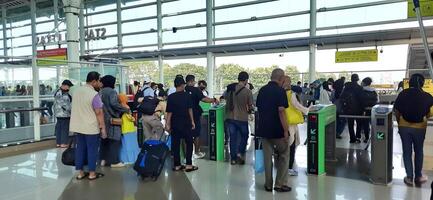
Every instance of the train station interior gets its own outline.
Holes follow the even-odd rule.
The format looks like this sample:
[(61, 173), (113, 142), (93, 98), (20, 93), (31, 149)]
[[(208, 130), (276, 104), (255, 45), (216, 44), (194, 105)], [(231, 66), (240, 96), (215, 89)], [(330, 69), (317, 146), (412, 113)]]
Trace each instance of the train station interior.
[[(169, 200), (248, 200), (252, 199), (349, 200), (433, 200), (433, 80), (433, 0), (126, 0), (0, 0), (0, 199), (11, 200), (100, 200), (136, 200), (140, 199)], [(183, 92), (179, 84), (200, 91), (200, 102), (188, 101), (190, 112), (183, 116), (193, 118), (194, 146), (191, 157), (188, 139), (180, 140), (169, 127), (181, 118), (172, 116), (183, 102), (173, 102), (174, 96)], [(92, 171), (91, 152), (80, 162), (79, 138), (84, 135), (75, 130), (90, 130), (88, 117), (97, 124), (96, 174), (79, 172), (78, 165), (84, 165), (84, 171)], [(279, 90), (287, 92), (285, 112), (281, 105), (275, 105), (276, 120), (260, 118), (265, 108), (277, 95), (263, 96), (268, 86), (275, 82), (274, 76), (279, 68), (283, 73)], [(248, 93), (247, 116), (242, 124), (246, 132), (233, 133), (236, 122), (237, 103), (238, 94)], [(115, 103), (127, 110), (114, 118), (104, 95), (107, 87), (114, 93)], [(290, 162), (281, 174), (280, 169), (285, 157), (276, 143), (270, 146), (271, 153), (266, 155), (267, 143), (275, 139), (284, 140)], [(276, 128), (266, 122), (274, 121), (289, 134), (277, 139), (266, 136)], [(161, 158), (148, 158), (155, 140), (167, 150)], [(159, 159), (158, 172), (147, 178), (139, 170)], [(84, 90), (90, 84), (92, 97), (88, 101), (91, 117), (75, 106), (88, 100)], [(363, 93), (356, 97), (345, 97), (349, 83), (355, 83)], [(270, 171), (270, 178), (287, 177), (285, 185), (266, 186)], [(307, 111), (296, 111), (301, 120), (293, 125), (289, 119), (299, 106)], [(158, 101), (150, 114), (142, 111), (153, 98)], [(148, 116), (153, 116), (160, 129), (146, 126)], [(374, 103), (368, 104), (366, 91), (374, 91)], [(355, 100), (362, 107), (360, 112), (350, 112)], [(424, 98), (404, 95), (416, 89)], [(412, 121), (405, 112), (421, 116), (421, 120)], [(243, 86), (237, 92), (229, 90), (233, 83)], [(421, 114), (412, 106), (426, 107), (426, 112)], [(150, 86), (152, 97), (147, 101), (146, 91)], [(182, 168), (177, 170), (178, 151)], [(148, 137), (158, 131), (162, 134), (156, 138)], [(283, 112), (289, 124), (280, 121)], [(101, 90), (91, 82), (101, 83)], [(195, 103), (201, 112), (196, 116)], [(194, 75), (195, 79), (191, 82), (188, 75)], [(87, 142), (87, 153), (92, 150)], [(91, 73), (99, 74), (95, 80)], [(239, 146), (238, 154), (232, 153)], [(272, 126), (267, 131), (263, 126)]]

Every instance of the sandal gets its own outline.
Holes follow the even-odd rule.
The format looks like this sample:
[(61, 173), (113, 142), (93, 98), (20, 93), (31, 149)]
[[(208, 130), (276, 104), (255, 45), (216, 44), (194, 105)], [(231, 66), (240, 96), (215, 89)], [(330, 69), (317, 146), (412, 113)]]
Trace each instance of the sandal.
[(92, 178), (91, 178), (89, 175), (88, 180), (95, 180), (99, 178), (106, 176), (105, 175), (101, 173), (96, 173), (96, 176)]
[(76, 176), (77, 181), (78, 180), (81, 180), (85, 178), (90, 174), (86, 172), (85, 172), (83, 176), (77, 175), (79, 176)]
[(197, 166), (193, 166), (190, 168), (185, 168), (185, 172), (190, 172), (198, 170), (198, 167)]
[(274, 187), (274, 190), (277, 192), (289, 192), (293, 189), (290, 187), (285, 185), (283, 186), (280, 187), (282, 188), (278, 187)]
[(181, 171), (185, 169), (185, 165), (179, 165), (181, 166), (176, 166), (171, 169), (174, 171)]

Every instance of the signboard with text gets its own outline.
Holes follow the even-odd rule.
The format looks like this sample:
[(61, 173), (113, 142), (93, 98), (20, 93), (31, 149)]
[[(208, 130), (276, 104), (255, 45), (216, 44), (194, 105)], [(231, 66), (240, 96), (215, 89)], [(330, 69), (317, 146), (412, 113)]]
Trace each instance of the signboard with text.
[(371, 62), (378, 61), (378, 50), (376, 49), (373, 49), (369, 50), (365, 50), (345, 51), (337, 51), (335, 54), (335, 63), (343, 63), (362, 62)]
[[(59, 49), (40, 50), (37, 51), (37, 58), (46, 59), (51, 59), (49, 60), (37, 60), (37, 65), (40, 66), (49, 66), (60, 65), (64, 65), (67, 63), (65, 62), (67, 59), (67, 49), (65, 48), (57, 48)], [(60, 61), (55, 61), (55, 60), (59, 60)]]
[[(432, 79), (425, 79), (425, 82), (423, 88), (424, 91), (432, 95), (433, 95), (433, 83)], [(403, 81), (404, 85), (404, 89), (410, 88), (409, 87), (409, 79), (404, 79)]]
[[(433, 0), (419, 0), (420, 4), (420, 10), (421, 14), (423, 17), (428, 16), (433, 16)], [(416, 18), (416, 13), (415, 13), (413, 0), (408, 0), (408, 18)]]

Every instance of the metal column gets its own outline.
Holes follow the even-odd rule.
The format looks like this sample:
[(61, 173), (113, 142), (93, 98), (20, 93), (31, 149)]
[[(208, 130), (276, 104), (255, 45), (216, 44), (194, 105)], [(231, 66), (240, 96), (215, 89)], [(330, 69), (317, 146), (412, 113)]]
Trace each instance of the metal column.
[[(58, 0), (53, 0), (53, 6), (54, 16), (54, 20), (55, 34), (57, 39), (61, 38), (59, 36), (59, 23), (58, 6)], [(60, 41), (57, 42), (60, 44)]]
[(432, 77), (433, 79), (433, 68), (432, 59), (430, 53), (428, 41), (424, 27), (422, 17), (420, 8), (420, 4), (419, 0), (413, 0), (414, 5), (417, 18), (420, 28), (420, 32), (423, 42), (425, 52), (427, 61), (429, 67), (430, 77)]
[[(207, 46), (215, 45), (214, 44), (214, 40), (215, 32), (213, 24), (214, 24), (214, 9), (213, 11), (214, 4), (214, 0), (206, 0), (206, 22), (207, 42)], [(214, 52), (207, 52), (207, 77), (209, 97), (214, 95), (214, 81), (215, 61), (215, 57), (213, 53)]]
[(121, 53), (123, 51), (122, 30), (122, 21), (121, 6), (122, 0), (117, 0), (116, 6), (117, 20), (117, 41), (118, 53)]
[(79, 19), (79, 27), (80, 27), (79, 31), (79, 35), (80, 39), (79, 38), (80, 44), (80, 54), (81, 56), (85, 55), (85, 36), (85, 30), (84, 13), (84, 2), (81, 2), (80, 6)]
[[(309, 56), (309, 81), (310, 83), (314, 81), (316, 78), (316, 44), (312, 43), (310, 43)], [(310, 0), (310, 38), (316, 36), (316, 32), (317, 12), (317, 4), (316, 0)]]
[[(39, 92), (39, 68), (38, 70), (36, 59), (37, 53), (36, 26), (36, 0), (31, 0), (30, 3), (30, 13), (31, 23), (32, 45), (32, 74), (33, 96), (33, 107), (39, 107), (40, 105)], [(36, 111), (33, 112), (34, 130), (34, 139), (35, 141), (39, 141), (41, 139), (40, 135), (40, 112)]]
[[(3, 46), (4, 56), (8, 56), (7, 39), (7, 20), (6, 16), (7, 16), (6, 8), (4, 7), (2, 7), (2, 19), (3, 35)], [(7, 58), (5, 58), (5, 61), (7, 61)]]
[[(163, 48), (162, 33), (162, 2), (161, 0), (157, 0), (157, 27), (158, 47), (158, 51), (159, 51)], [(163, 58), (161, 54), (159, 52), (158, 59), (159, 78), (159, 82), (162, 83), (164, 83), (164, 79), (163, 62)]]
[(67, 41), (68, 52), (67, 50), (68, 57), (68, 61), (73, 63), (69, 63), (69, 68), (74, 68), (73, 73), (69, 73), (71, 79), (79, 79), (80, 70), (75, 68), (81, 66), (76, 62), (79, 62), (79, 50), (78, 19), (81, 2), (80, 0), (63, 0), (66, 19)]

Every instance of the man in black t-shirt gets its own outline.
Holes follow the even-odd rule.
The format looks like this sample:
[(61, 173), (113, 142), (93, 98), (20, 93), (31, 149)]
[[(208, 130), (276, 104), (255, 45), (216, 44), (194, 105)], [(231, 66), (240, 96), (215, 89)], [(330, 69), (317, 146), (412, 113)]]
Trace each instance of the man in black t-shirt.
[(202, 101), (208, 103), (218, 103), (217, 99), (215, 98), (211, 98), (204, 96), (202, 92), (199, 88), (195, 87), (194, 87), (196, 83), (195, 80), (195, 76), (193, 75), (187, 75), (186, 78), (187, 86), (185, 87), (185, 91), (191, 96), (193, 113), (196, 127), (193, 131), (193, 134), (195, 150), (194, 156), (197, 160), (198, 159), (204, 158), (205, 154), (206, 153), (200, 152), (200, 140), (199, 140), (201, 129), (201, 121), (200, 121), (203, 111), (200, 105), (199, 105), (201, 100)]
[[(285, 72), (281, 69), (277, 68), (272, 71), (271, 80), (267, 85), (261, 88), (258, 95), (256, 104), (259, 112), (258, 118), (259, 118), (258, 130), (256, 136), (262, 138), (263, 150), (265, 166), (265, 190), (269, 192), (273, 189), (278, 192), (287, 192), (291, 191), (291, 187), (287, 186), (288, 182), (289, 154), (289, 134), (285, 111), (288, 106), (288, 102), (285, 90), (281, 87), (284, 81)], [(277, 171), (275, 185), (273, 185), (273, 172), (272, 155), (274, 155), (274, 150), (276, 155), (275, 159)]]
[[(198, 167), (192, 165), (192, 160), (193, 140), (192, 133), (195, 128), (194, 118), (193, 117), (192, 102), (189, 94), (185, 92), (185, 82), (182, 77), (175, 77), (174, 84), (176, 88), (176, 92), (168, 96), (166, 112), (167, 113), (166, 130), (171, 133), (172, 139), (172, 151), (174, 159), (174, 165), (173, 170), (177, 171), (185, 169), (186, 172), (194, 171), (198, 169)], [(186, 167), (181, 165), (180, 156), (180, 143), (181, 139), (184, 139), (186, 146)]]

